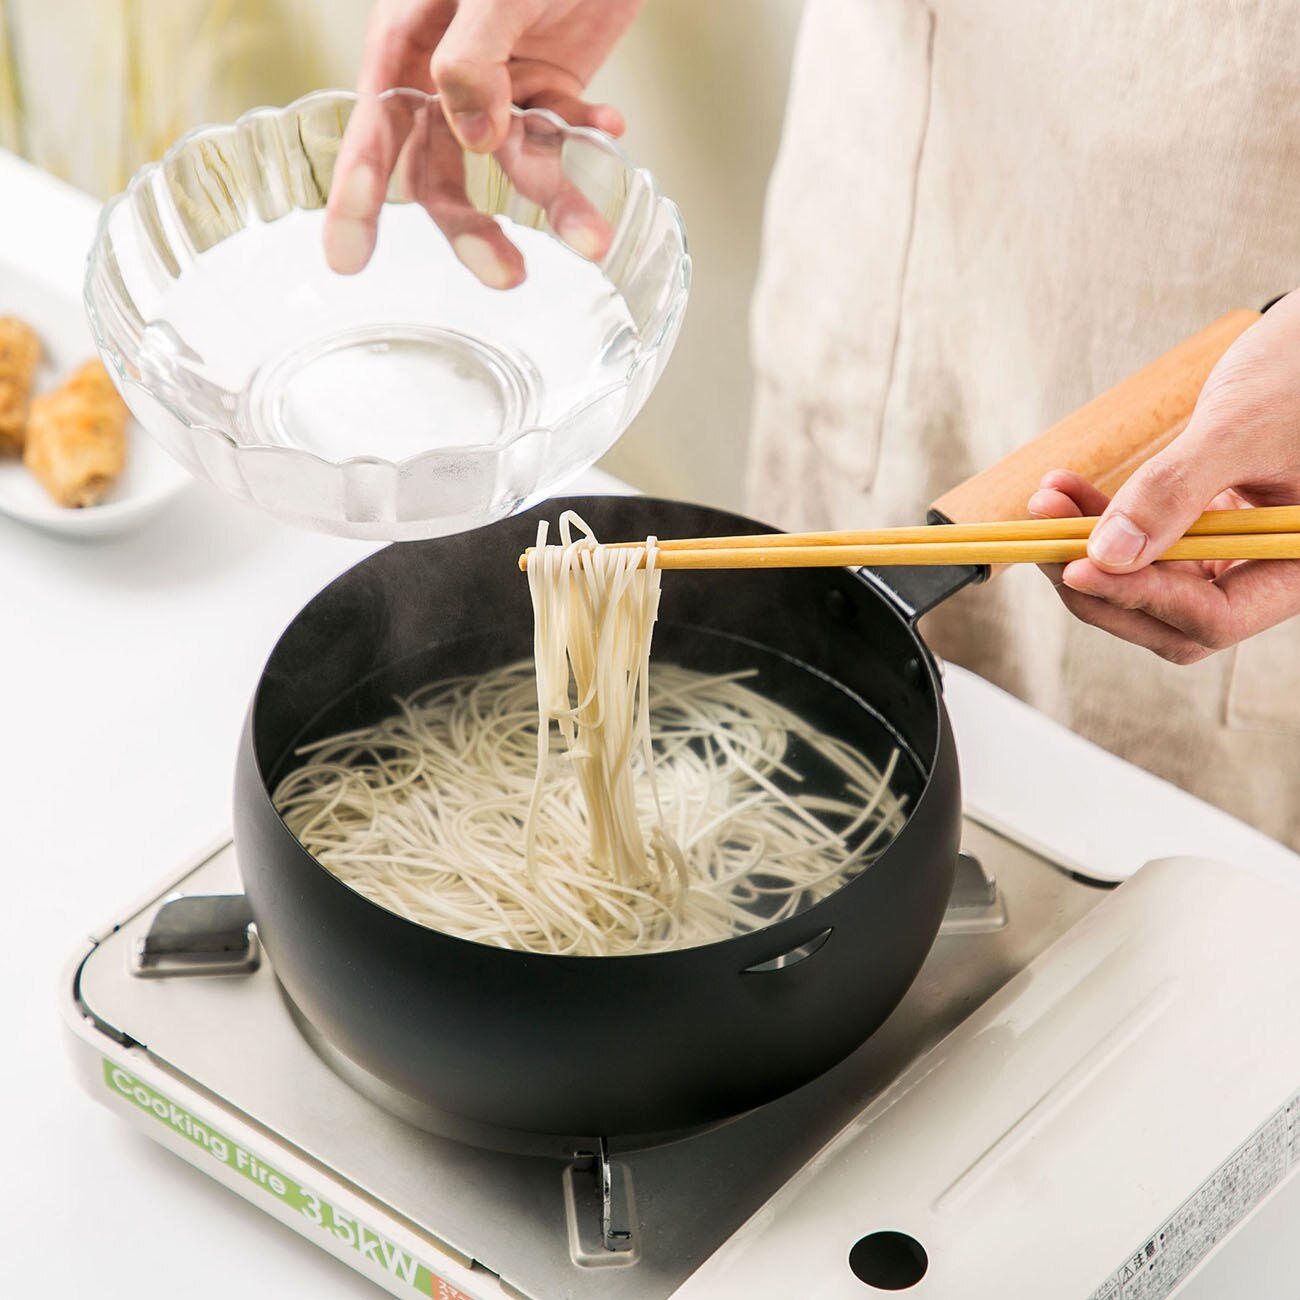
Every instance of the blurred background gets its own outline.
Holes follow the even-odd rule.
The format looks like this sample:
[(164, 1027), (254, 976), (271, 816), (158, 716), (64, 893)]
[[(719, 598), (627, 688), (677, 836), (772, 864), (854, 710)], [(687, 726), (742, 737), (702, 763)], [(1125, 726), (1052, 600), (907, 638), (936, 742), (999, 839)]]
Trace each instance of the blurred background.
[[(633, 30), (591, 87), (593, 97), (619, 105), (629, 122), (624, 144), (632, 160), (651, 169), (684, 211), (695, 268), (691, 302), (674, 360), (636, 423), (602, 464), (645, 491), (739, 508), (751, 389), (748, 359), (748, 306), (756, 269), (766, 178), (777, 147), (799, 0), (649, 0)], [(314, 88), (353, 85), (370, 0), (0, 0), (0, 144), (101, 198), (118, 191), (134, 171), (194, 124), (229, 121), (253, 105), (285, 103)]]

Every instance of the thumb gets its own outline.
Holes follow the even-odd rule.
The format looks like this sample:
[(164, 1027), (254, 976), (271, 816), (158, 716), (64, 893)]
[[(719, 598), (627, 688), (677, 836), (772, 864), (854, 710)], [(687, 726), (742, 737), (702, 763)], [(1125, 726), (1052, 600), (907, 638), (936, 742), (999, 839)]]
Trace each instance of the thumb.
[(1222, 446), (1216, 449), (1213, 433), (1194, 417), (1188, 428), (1163, 450), (1139, 467), (1116, 493), (1089, 537), (1088, 556), (1102, 570), (1114, 573), (1134, 572), (1155, 560), (1180, 538), (1219, 493), (1231, 485), (1231, 474), (1222, 457)]
[(450, 127), (466, 150), (488, 154), (501, 146), (509, 129), (512, 86), (507, 66), (519, 38), (534, 18), (532, 3), (501, 4), (494, 0), (462, 0), (431, 60), (431, 73)]

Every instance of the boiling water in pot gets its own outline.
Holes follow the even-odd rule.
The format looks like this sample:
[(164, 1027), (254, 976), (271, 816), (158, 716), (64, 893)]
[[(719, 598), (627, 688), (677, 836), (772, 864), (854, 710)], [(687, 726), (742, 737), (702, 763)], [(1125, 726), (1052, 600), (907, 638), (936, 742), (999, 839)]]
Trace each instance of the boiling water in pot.
[[(658, 795), (641, 779), (637, 805), (649, 830), (646, 878), (622, 890), (603, 875), (598, 833), (583, 841), (584, 806), (569, 758), (552, 756), (535, 823), (528, 810), (536, 750), (535, 697), (529, 660), (500, 672), (518, 635), (498, 633), (432, 646), (358, 683), (306, 727), (272, 778), (293, 774), (276, 796), (289, 827), (332, 872), (380, 905), (447, 934), (536, 951), (612, 954), (694, 946), (790, 917), (818, 901), (863, 870), (896, 834), (923, 779), (920, 765), (868, 703), (809, 667), (745, 638), (665, 622), (657, 630), (650, 691)], [(559, 906), (558, 931), (536, 917), (552, 906)], [(394, 716), (394, 699), (414, 693), (404, 715)], [(430, 692), (427, 684), (459, 677), (463, 683)], [(310, 748), (337, 733), (350, 733), (340, 744)], [(671, 852), (656, 841), (660, 814)], [(574, 866), (588, 872), (574, 892)], [(575, 907), (592, 919), (572, 922)]]

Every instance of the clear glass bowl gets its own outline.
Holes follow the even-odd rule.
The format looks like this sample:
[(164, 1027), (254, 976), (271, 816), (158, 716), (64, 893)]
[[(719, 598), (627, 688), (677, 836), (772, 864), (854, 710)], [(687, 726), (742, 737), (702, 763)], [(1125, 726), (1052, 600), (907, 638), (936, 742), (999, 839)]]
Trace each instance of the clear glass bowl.
[[(676, 206), (600, 132), (570, 127), (545, 110), (514, 111), (507, 145), (491, 157), (463, 153), (447, 129), (437, 99), (410, 89), (373, 97), (329, 90), (187, 135), (104, 208), (88, 264), (84, 297), (97, 345), (137, 419), (192, 473), (284, 520), (319, 531), (361, 538), (407, 540), (464, 530), (504, 517), (593, 463), (629, 425), (662, 371), (680, 328), (691, 276), (684, 229)], [(330, 271), (323, 249), (324, 210), (349, 121), (396, 155), (371, 262), (359, 275)], [(523, 254), (527, 278), (510, 290), (486, 288), (458, 260), (447, 237), (481, 220), (485, 213)], [(572, 235), (574, 211), (609, 244), (599, 261), (589, 261), (556, 234), (551, 218)]]

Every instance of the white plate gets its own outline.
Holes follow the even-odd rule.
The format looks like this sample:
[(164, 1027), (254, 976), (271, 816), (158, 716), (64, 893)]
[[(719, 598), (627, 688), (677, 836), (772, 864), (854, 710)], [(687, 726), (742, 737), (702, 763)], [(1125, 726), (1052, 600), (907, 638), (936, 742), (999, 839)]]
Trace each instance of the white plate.
[[(61, 507), (54, 502), (18, 458), (0, 457), (0, 513), (51, 533), (88, 540), (122, 534), (138, 528), (163, 510), (190, 482), (188, 474), (131, 419), (127, 428), (128, 447), (125, 470), (100, 505), (78, 509)], [(80, 301), (5, 263), (0, 266), (0, 316), (16, 315), (31, 325), (40, 337), (45, 356), (35, 378), (34, 394), (51, 391), (82, 363), (97, 356)]]

